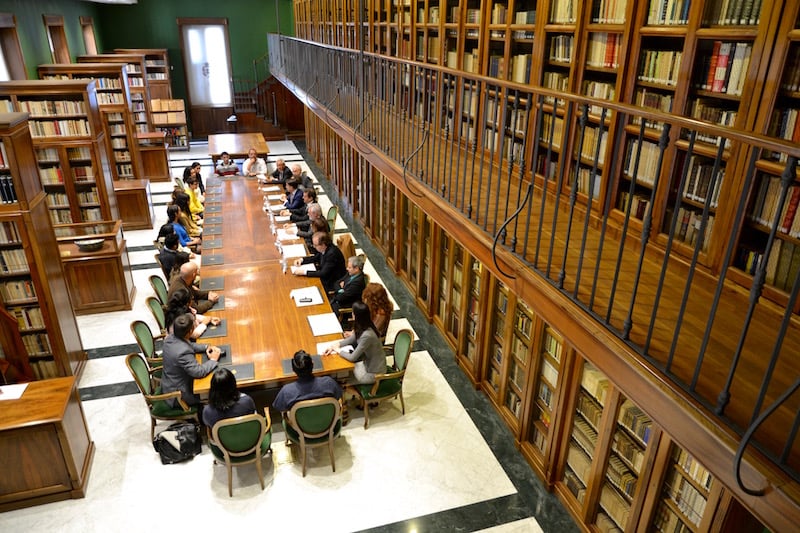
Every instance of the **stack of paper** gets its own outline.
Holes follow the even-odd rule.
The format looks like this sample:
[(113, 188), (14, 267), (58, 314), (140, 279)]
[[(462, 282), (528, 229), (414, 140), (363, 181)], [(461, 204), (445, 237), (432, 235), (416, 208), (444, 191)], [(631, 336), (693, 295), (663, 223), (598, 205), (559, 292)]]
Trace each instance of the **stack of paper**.
[(276, 235), (277, 240), (282, 241), (289, 241), (298, 239), (296, 233), (291, 233), (287, 230), (282, 228), (278, 228)]
[(331, 313), (307, 316), (314, 336), (320, 336), (338, 333), (342, 333), (343, 331), (336, 314), (331, 312)]
[(310, 271), (315, 271), (316, 269), (314, 263), (310, 263), (297, 266), (291, 266), (291, 273), (297, 275), (302, 274), (306, 274)]

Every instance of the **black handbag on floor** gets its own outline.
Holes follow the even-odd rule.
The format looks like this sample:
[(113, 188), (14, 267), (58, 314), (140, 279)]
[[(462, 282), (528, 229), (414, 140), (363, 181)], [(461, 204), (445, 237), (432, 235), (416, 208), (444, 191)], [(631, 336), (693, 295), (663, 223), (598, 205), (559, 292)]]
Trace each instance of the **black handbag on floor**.
[(186, 461), (201, 453), (201, 442), (199, 426), (192, 422), (178, 422), (171, 425), (165, 430), (159, 432), (152, 442), (155, 450), (160, 456), (162, 464), (173, 464)]

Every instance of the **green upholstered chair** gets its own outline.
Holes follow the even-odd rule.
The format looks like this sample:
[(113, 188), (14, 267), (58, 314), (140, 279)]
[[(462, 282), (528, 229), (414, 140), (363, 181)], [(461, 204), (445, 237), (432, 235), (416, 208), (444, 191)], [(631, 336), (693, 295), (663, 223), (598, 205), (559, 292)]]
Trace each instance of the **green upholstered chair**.
[(159, 327), (160, 331), (160, 336), (165, 336), (167, 332), (166, 329), (165, 319), (165, 315), (163, 307), (159, 300), (152, 296), (146, 297), (146, 303), (148, 307), (153, 315)]
[[(136, 320), (130, 323), (130, 328), (143, 355), (150, 367), (158, 371), (163, 364), (161, 352), (156, 350), (156, 339), (162, 338), (162, 334), (154, 337), (147, 323), (140, 320)], [(156, 377), (160, 379), (160, 372)]]
[(229, 496), (232, 496), (232, 467), (255, 463), (262, 491), (265, 487), (263, 477), (261, 460), (271, 449), (272, 436), (271, 429), (271, 420), (268, 408), (264, 408), (265, 418), (258, 414), (252, 414), (220, 420), (209, 431), (209, 446), (215, 458), (215, 462), (223, 462), (227, 470)]
[(399, 396), (401, 401), (401, 412), (405, 414), (405, 409), (402, 388), (404, 377), (413, 344), (413, 332), (407, 328), (397, 332), (393, 346), (394, 364), (387, 367), (386, 373), (376, 375), (376, 381), (372, 384), (356, 385), (355, 389), (363, 403), (365, 416), (365, 430), (369, 425), (369, 419), (370, 403), (393, 399)]
[(334, 438), (338, 436), (342, 427), (340, 401), (335, 398), (328, 397), (316, 399), (306, 400), (296, 402), (284, 417), (283, 425), (288, 441), (300, 445), (303, 478), (306, 473), (306, 457), (308, 448), (328, 446), (333, 471), (335, 472), (335, 463), (333, 447)]
[[(331, 206), (326, 214), (326, 218), (328, 225), (330, 233), (333, 233), (338, 213), (338, 206)], [(347, 257), (344, 258), (347, 259)]]
[[(159, 386), (156, 386), (152, 370), (143, 356), (137, 352), (126, 355), (126, 364), (147, 404), (151, 420), (151, 441), (154, 437), (157, 420), (167, 420), (171, 421), (182, 420), (193, 420), (199, 423), (197, 407), (190, 407), (182, 400), (180, 391), (174, 391), (166, 394), (162, 394)], [(178, 406), (173, 408), (166, 400), (177, 398)]]
[(148, 279), (151, 286), (156, 296), (162, 305), (166, 305), (168, 297), (168, 289), (164, 280), (161, 276), (155, 275), (151, 275)]

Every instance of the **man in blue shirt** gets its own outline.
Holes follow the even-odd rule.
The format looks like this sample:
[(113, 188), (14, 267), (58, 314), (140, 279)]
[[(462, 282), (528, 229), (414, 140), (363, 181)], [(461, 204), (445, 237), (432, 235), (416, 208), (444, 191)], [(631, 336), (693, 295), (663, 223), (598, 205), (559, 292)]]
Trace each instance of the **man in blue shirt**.
[(313, 377), (313, 362), (310, 355), (303, 350), (295, 352), (292, 361), (292, 368), (297, 376), (297, 380), (283, 386), (277, 395), (272, 405), (273, 408), (281, 412), (288, 412), (297, 401), (329, 397), (333, 397), (340, 400), (342, 396), (342, 390), (339, 384), (329, 376)]

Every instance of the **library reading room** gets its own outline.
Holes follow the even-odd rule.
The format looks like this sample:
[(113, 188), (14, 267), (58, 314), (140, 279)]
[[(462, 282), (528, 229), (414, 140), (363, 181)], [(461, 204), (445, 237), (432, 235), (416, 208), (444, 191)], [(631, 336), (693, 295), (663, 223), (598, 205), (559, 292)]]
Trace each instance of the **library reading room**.
[(192, 511), (177, 514), (181, 528), (278, 526), (304, 532), (795, 532), (800, 517), (800, 0), (6, 0), (0, 0), (0, 470), (0, 531), (136, 532), (177, 523), (169, 502), (189, 501)]

